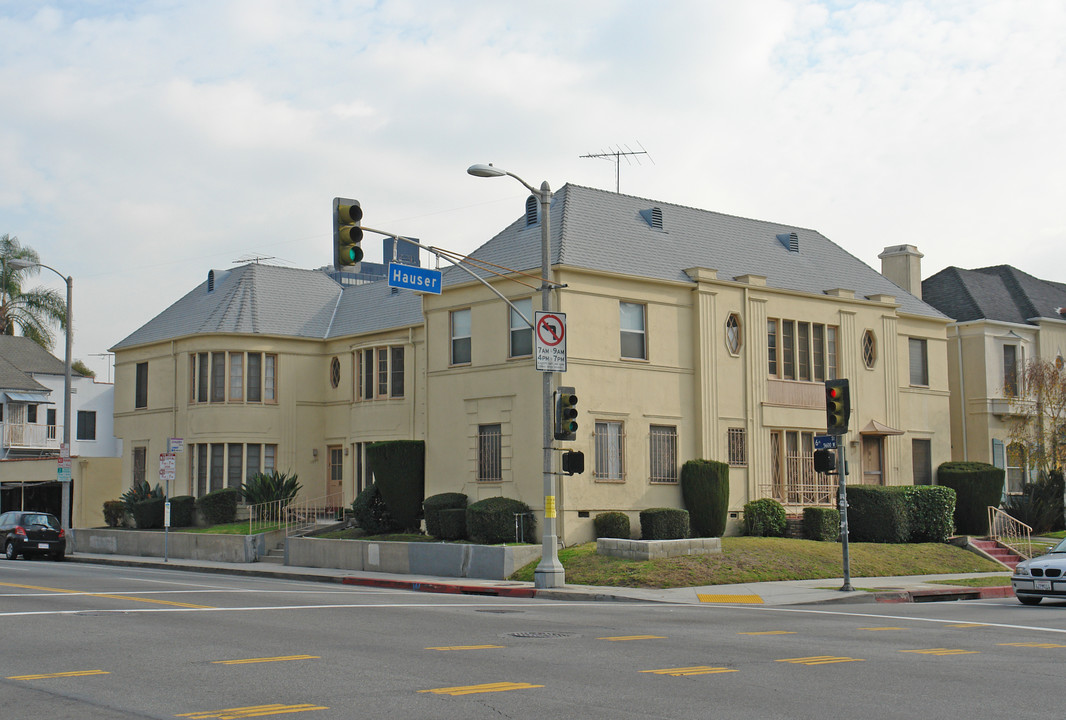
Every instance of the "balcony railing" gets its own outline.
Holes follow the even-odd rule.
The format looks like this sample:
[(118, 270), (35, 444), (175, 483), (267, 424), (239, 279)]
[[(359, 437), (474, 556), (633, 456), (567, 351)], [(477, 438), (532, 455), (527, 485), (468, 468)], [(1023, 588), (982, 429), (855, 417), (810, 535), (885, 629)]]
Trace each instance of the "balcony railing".
[(8, 448), (40, 449), (59, 450), (63, 433), (63, 426), (31, 423), (4, 422), (0, 424), (3, 447)]

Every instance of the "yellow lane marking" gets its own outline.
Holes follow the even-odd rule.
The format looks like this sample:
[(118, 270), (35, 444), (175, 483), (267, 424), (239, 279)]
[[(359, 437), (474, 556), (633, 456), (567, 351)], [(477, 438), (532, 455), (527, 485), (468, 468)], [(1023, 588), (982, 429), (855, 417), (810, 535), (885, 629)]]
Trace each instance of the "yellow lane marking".
[(818, 665), (848, 662), (860, 662), (865, 660), (850, 657), (830, 656), (811, 656), (807, 657), (784, 659), (780, 659), (776, 662), (786, 662), (795, 664), (814, 665)]
[(256, 717), (270, 715), (287, 714), (317, 710), (331, 709), (325, 706), (318, 706), (309, 704), (293, 705), (269, 704), (270, 705), (251, 706), (190, 713), (175, 715), (175, 717), (185, 717), (197, 720), (237, 720), (241, 718)]
[(931, 648), (927, 649), (905, 650), (899, 651), (910, 653), (935, 655), (939, 656), (969, 654), (979, 654), (981, 651), (941, 648)]
[(998, 643), (998, 645), (1005, 646), (1030, 647), (1037, 648), (1044, 648), (1048, 649), (1055, 648), (1066, 648), (1066, 645), (1053, 643), (1028, 642), (1028, 643), (1023, 642), (1021, 643)]
[(0, 586), (24, 589), (28, 589), (65, 594), (73, 594), (81, 596), (123, 600), (197, 609), (216, 609), (208, 606), (145, 598), (99, 593), (94, 593), (64, 589), (9, 583), (0, 583)]
[(742, 635), (776, 635), (793, 634), (797, 633), (793, 631), (758, 631), (756, 632), (741, 632), (737, 634)]
[(230, 660), (212, 661), (212, 664), (222, 664), (231, 665), (259, 663), (309, 659), (320, 659), (320, 656), (300, 655), (294, 655), (290, 656), (283, 656), (259, 658), (238, 659)]
[(984, 627), (988, 627), (988, 625), (981, 623), (961, 623), (957, 624), (951, 624), (945, 625), (945, 627), (956, 628), (963, 628)]
[(704, 603), (723, 603), (746, 604), (763, 604), (763, 600), (760, 596), (751, 594), (747, 595), (707, 594), (697, 594), (698, 600)]
[(871, 631), (881, 631), (900, 630), (904, 630), (907, 628), (899, 627), (867, 627), (865, 628), (859, 628), (860, 630)]
[(477, 685), (440, 688), (423, 690), (417, 691), (420, 693), (428, 693), (457, 696), (482, 693), (501, 692), (521, 689), (540, 688), (545, 687), (542, 685), (536, 685), (525, 683), (501, 682), (499, 683), (493, 683)]
[(506, 646), (494, 645), (472, 645), (470, 646), (452, 646), (430, 647), (426, 648), (427, 650), (448, 651), (473, 650), (488, 649), (502, 649)]
[(701, 666), (693, 666), (691, 667), (670, 668), (651, 670), (643, 670), (642, 673), (650, 673), (666, 675), (677, 677), (707, 674), (716, 674), (721, 673), (736, 672), (736, 669), (719, 667)]
[(110, 674), (110, 672), (101, 670), (89, 670), (87, 671), (76, 671), (41, 674), (17, 676), (11, 676), (6, 679), (13, 680), (30, 680), (56, 678), (75, 677)]
[(615, 641), (628, 641), (635, 640), (658, 639), (666, 639), (666, 636), (644, 635), (632, 635), (630, 636), (618, 636), (597, 638), (598, 640)]

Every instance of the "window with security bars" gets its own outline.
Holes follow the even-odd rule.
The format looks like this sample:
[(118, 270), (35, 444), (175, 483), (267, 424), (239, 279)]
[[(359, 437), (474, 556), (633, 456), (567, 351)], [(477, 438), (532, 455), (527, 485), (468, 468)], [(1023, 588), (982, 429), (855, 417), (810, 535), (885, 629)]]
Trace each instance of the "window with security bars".
[(485, 424), (478, 426), (477, 478), (478, 482), (502, 482), (502, 426), (498, 424)]
[(677, 450), (677, 426), (651, 425), (650, 430), (650, 481), (654, 483), (676, 483), (678, 479)]
[(772, 430), (770, 436), (771, 458), (771, 484), (763, 496), (768, 496), (786, 505), (832, 505), (836, 487), (831, 476), (815, 472), (813, 462), (813, 431), (796, 431)]
[(624, 481), (625, 477), (624, 456), (624, 424), (619, 421), (600, 421), (595, 424), (594, 442), (595, 446), (595, 468), (594, 475), (597, 480)]
[(747, 466), (746, 428), (729, 428), (727, 432), (728, 442), (728, 460), (730, 466), (739, 467)]

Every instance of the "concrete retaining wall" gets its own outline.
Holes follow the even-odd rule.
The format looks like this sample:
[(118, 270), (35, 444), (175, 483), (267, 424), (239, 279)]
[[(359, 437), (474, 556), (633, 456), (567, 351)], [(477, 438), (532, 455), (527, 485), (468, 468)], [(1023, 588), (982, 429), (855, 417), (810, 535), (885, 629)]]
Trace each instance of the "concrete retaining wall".
[[(284, 531), (278, 531), (249, 536), (190, 533), (170, 531), (166, 539), (166, 555), (171, 558), (246, 563), (255, 562), (271, 548), (284, 540)], [(164, 557), (164, 533), (159, 531), (116, 530), (108, 529), (77, 529), (72, 532), (72, 546), (75, 552), (156, 557)]]
[(701, 555), (721, 552), (721, 538), (695, 538), (671, 540), (635, 540), (611, 538), (598, 538), (597, 543), (597, 553), (610, 556), (636, 560), (644, 560), (689, 555)]
[(384, 542), (314, 538), (289, 538), (286, 544), (286, 565), (403, 574), (416, 574), (446, 577), (461, 577), (500, 580), (506, 579), (518, 569), (540, 557), (541, 547), (536, 545), (508, 546), (488, 546), (467, 544)]

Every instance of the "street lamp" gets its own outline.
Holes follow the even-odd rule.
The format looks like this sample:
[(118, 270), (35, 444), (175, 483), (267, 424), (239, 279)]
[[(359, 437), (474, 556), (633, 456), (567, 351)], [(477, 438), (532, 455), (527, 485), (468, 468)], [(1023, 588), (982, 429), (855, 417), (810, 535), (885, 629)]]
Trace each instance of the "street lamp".
[[(543, 414), (543, 486), (545, 498), (544, 526), (542, 544), (542, 558), (535, 571), (535, 587), (540, 588), (560, 587), (565, 584), (565, 571), (558, 559), (555, 504), (555, 480), (552, 470), (553, 411), (552, 404), (552, 371), (544, 371), (542, 384)], [(547, 181), (542, 182), (539, 191), (517, 175), (492, 165), (476, 164), (468, 168), (468, 174), (478, 177), (493, 177), (510, 176), (522, 184), (538, 199), (541, 209), (542, 282), (541, 289), (543, 312), (551, 312), (550, 293), (552, 286), (550, 280), (550, 232), (549, 217), (552, 192)]]
[[(24, 269), (32, 267), (41, 267), (52, 271), (66, 282), (66, 306), (65, 319), (66, 333), (64, 399), (63, 441), (69, 454), (71, 446), (71, 406), (72, 384), (72, 353), (73, 339), (72, 316), (72, 286), (73, 280), (71, 276), (65, 276), (54, 268), (43, 263), (29, 261), (17, 258), (7, 260), (7, 266), (13, 269)], [(62, 510), (61, 524), (63, 528), (69, 530), (71, 517), (70, 496), (70, 485), (61, 488)]]

